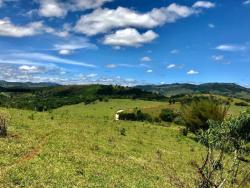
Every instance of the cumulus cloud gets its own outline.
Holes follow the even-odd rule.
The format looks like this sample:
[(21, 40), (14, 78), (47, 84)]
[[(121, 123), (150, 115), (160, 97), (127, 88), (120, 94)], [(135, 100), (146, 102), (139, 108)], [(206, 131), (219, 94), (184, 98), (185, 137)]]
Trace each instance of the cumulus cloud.
[(19, 69), (20, 71), (32, 73), (39, 72), (39, 70), (37, 66), (35, 66), (23, 65), (19, 67)]
[(12, 23), (10, 19), (6, 17), (7, 18), (0, 19), (0, 36), (10, 37), (14, 37), (18, 38), (31, 36), (47, 33), (62, 37), (67, 35), (62, 35), (62, 33), (59, 33), (64, 31), (58, 31), (52, 28), (45, 25), (44, 25), (42, 21), (32, 22), (25, 25), (16, 25), (13, 23)]
[(114, 0), (72, 0), (71, 3), (71, 9), (74, 10), (79, 10), (94, 9), (100, 7), (104, 4), (108, 2), (112, 2)]
[(111, 2), (113, 0), (71, 0), (67, 1), (57, 0), (39, 0), (40, 6), (38, 10), (39, 15), (45, 17), (62, 17), (66, 16), (69, 11), (77, 11), (81, 10), (94, 9), (100, 7), (105, 3), (107, 2)]
[(24, 26), (21, 26), (15, 25), (11, 22), (9, 18), (3, 18), (5, 19), (0, 19), (0, 36), (17, 37), (23, 37), (36, 35), (44, 31), (47, 31), (47, 29), (43, 24), (42, 22), (32, 22)]
[(211, 2), (207, 1), (198, 1), (192, 5), (194, 6), (192, 7), (197, 8), (214, 8), (215, 6), (215, 4)]
[(189, 75), (194, 75), (199, 74), (199, 72), (194, 70), (190, 70), (186, 73)]
[(159, 8), (155, 8), (149, 12), (143, 13), (138, 12), (127, 8), (121, 7), (114, 9), (110, 9), (106, 8), (104, 9), (100, 8), (96, 10), (89, 14), (81, 16), (76, 25), (75, 28), (76, 31), (90, 36), (95, 35), (101, 33), (105, 33), (112, 29), (117, 28), (133, 27), (146, 28), (152, 28), (163, 25), (163, 24), (176, 22), (179, 19), (188, 17), (199, 12), (196, 8), (212, 8), (213, 6), (208, 7), (208, 2), (202, 6), (202, 4), (197, 2), (197, 4), (194, 4), (194, 7), (183, 6), (175, 3), (168, 5), (170, 6)]
[(127, 46), (138, 47), (145, 43), (148, 43), (152, 41), (158, 37), (158, 34), (157, 34), (151, 30), (141, 34), (135, 29), (131, 28), (127, 28), (125, 29), (116, 31), (116, 32), (105, 36), (103, 42), (103, 44), (114, 46)]
[[(28, 81), (37, 82), (46, 81), (50, 81), (50, 78), (56, 75), (60, 75), (61, 72), (65, 70), (57, 66), (50, 64), (41, 64), (32, 62), (24, 61), (20, 61), (16, 60), (17, 62), (16, 64), (12, 63), (9, 63), (8, 60), (4, 61), (3, 62), (0, 58), (1, 67), (0, 72), (0, 80), (15, 81), (27, 82)], [(28, 63), (28, 64), (25, 63), (29, 62)]]
[(146, 56), (140, 59), (142, 60), (140, 61), (145, 62), (149, 62), (153, 60), (149, 57), (147, 56)]
[(40, 3), (40, 7), (38, 11), (39, 13), (39, 15), (46, 17), (62, 17), (66, 15), (67, 13), (67, 11), (65, 5), (61, 3), (56, 0), (41, 0)]
[(222, 45), (217, 46), (215, 49), (223, 51), (231, 52), (242, 51), (246, 50), (246, 47), (245, 46), (237, 45), (222, 44)]

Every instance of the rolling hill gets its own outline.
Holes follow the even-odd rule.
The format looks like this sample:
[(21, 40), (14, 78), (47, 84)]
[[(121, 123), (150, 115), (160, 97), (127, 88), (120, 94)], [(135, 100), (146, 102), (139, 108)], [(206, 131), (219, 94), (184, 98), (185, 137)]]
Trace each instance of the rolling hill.
[(250, 89), (246, 88), (243, 87), (236, 84), (230, 83), (209, 83), (197, 85), (191, 84), (180, 84), (175, 84), (155, 85), (146, 85), (136, 86), (136, 88), (139, 88), (146, 91), (158, 93), (169, 97), (170, 96), (182, 94), (195, 94), (200, 93), (213, 94), (244, 99), (249, 101), (250, 99)]

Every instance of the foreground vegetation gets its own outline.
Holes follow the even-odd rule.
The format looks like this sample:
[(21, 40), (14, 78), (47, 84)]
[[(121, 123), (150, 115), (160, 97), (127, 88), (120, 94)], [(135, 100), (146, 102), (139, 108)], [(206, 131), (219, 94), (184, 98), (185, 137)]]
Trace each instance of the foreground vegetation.
[[(116, 111), (122, 109), (152, 109), (162, 106), (166, 106), (166, 102), (159, 102), (122, 99), (118, 99), (107, 102), (97, 102), (93, 104), (86, 105), (82, 103), (75, 105), (67, 106), (48, 112), (39, 112), (11, 109), (2, 109), (11, 115), (11, 120), (7, 138), (0, 138), (0, 187), (108, 187), (192, 187), (196, 186), (197, 171), (194, 167), (192, 161), (196, 161), (201, 164), (206, 153), (206, 147), (196, 141), (194, 135), (191, 134), (187, 137), (179, 133), (183, 128), (171, 123), (165, 123), (163, 127), (158, 123), (122, 121), (114, 121), (114, 116)], [(243, 170), (249, 168), (244, 162), (240, 167)]]

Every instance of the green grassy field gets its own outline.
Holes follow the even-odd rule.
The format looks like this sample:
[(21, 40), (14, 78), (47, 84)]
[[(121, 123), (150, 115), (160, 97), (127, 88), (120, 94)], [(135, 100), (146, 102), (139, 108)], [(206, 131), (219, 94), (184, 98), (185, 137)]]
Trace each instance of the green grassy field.
[[(99, 102), (89, 105), (82, 104), (67, 106), (48, 112), (41, 113), (30, 111), (11, 109), (3, 109), (10, 112), (12, 119), (9, 128), (9, 134), (8, 138), (0, 139), (0, 187), (182, 187), (183, 183), (190, 187), (194, 187), (195, 178), (197, 175), (191, 164), (191, 160), (200, 161), (205, 148), (193, 140), (192, 136), (186, 137), (182, 136), (179, 132), (180, 127), (173, 124), (164, 127), (157, 124), (152, 124), (144, 122), (114, 121), (115, 112), (120, 109), (131, 109), (136, 107), (140, 108), (149, 109), (159, 108), (159, 106), (167, 106), (167, 103), (136, 100), (124, 100), (111, 100), (108, 102)], [(123, 127), (126, 131), (126, 136), (121, 135), (120, 131)], [(234, 111), (242, 110), (234, 108)]]

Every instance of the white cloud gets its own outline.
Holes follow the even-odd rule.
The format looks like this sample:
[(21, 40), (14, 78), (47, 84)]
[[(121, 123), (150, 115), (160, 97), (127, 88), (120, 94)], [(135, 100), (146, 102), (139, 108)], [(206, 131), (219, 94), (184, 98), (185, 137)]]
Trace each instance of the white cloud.
[(115, 64), (107, 64), (106, 67), (109, 68), (116, 68), (118, 66)]
[(143, 64), (136, 65), (138, 64), (135, 65), (131, 64), (107, 64), (106, 67), (107, 68), (111, 69), (119, 67), (126, 68), (149, 68), (150, 66)]
[(102, 6), (104, 3), (114, 1), (112, 0), (70, 0), (66, 1), (56, 0), (39, 0), (40, 6), (38, 10), (38, 12), (40, 16), (49, 17), (62, 17), (66, 16), (69, 11), (77, 11), (90, 9), (94, 9)]
[(194, 6), (192, 7), (197, 8), (214, 8), (215, 6), (215, 4), (211, 2), (207, 1), (198, 1), (192, 5)]
[(152, 73), (154, 71), (150, 69), (146, 71), (148, 72), (146, 73)]
[(39, 72), (39, 68), (37, 66), (33, 66), (24, 65), (20, 66), (19, 65), (19, 70), (25, 72), (31, 73), (35, 73)]
[(243, 2), (243, 5), (250, 5), (250, 0), (247, 0)]
[(146, 56), (140, 59), (142, 60), (140, 61), (145, 62), (149, 62), (153, 60), (149, 57), (147, 56)]
[[(51, 34), (62, 37), (64, 37), (59, 33), (63, 31), (57, 31), (54, 29), (45, 25), (44, 25), (42, 21), (32, 22), (25, 25), (16, 25), (12, 23), (10, 19), (6, 17), (7, 18), (1, 19), (0, 20), (0, 36), (10, 37), (14, 37), (18, 38), (32, 36), (46, 33)], [(64, 30), (63, 32), (65, 32)]]
[(64, 4), (61, 3), (56, 0), (40, 0), (40, 7), (38, 11), (39, 13), (39, 15), (46, 17), (62, 17), (66, 15), (67, 14), (67, 10)]
[(128, 29), (119, 30), (114, 33), (107, 35), (104, 37), (103, 44), (114, 46), (127, 46), (138, 47), (145, 43), (148, 43), (152, 41), (158, 37), (158, 35), (151, 30), (141, 34), (135, 29), (131, 28), (126, 28)]
[(163, 25), (166, 23), (171, 23), (175, 22), (179, 19), (188, 17), (192, 15), (201, 12), (196, 9), (200, 4), (199, 8), (209, 8), (207, 7), (201, 7), (201, 3), (197, 3), (195, 7), (189, 7), (180, 5), (173, 3), (166, 7), (159, 8), (155, 8), (150, 11), (145, 13), (141, 13), (124, 7), (119, 7), (115, 9), (101, 8), (97, 9), (91, 13), (81, 16), (76, 25), (75, 28), (76, 31), (90, 36), (95, 35), (101, 33), (105, 33), (113, 29), (118, 28), (134, 27), (139, 28), (152, 28)]
[(72, 0), (71, 7), (72, 10), (79, 10), (94, 9), (100, 7), (104, 4), (108, 2), (112, 2), (114, 0)]
[(215, 28), (215, 25), (211, 23), (209, 23), (208, 26), (210, 28)]
[(178, 49), (174, 49), (169, 52), (172, 54), (178, 54), (179, 52), (179, 50)]
[(61, 55), (69, 55), (73, 53), (71, 50), (65, 49), (61, 49), (63, 50), (59, 50), (58, 53)]
[(24, 26), (19, 26), (15, 25), (11, 22), (9, 18), (3, 18), (5, 19), (0, 19), (0, 36), (18, 37), (21, 37), (32, 36), (40, 33), (46, 29), (42, 22), (32, 22)]
[(214, 61), (220, 61), (224, 60), (224, 56), (222, 55), (213, 55), (212, 58)]
[(176, 67), (176, 64), (171, 64), (166, 67), (169, 69), (171, 69)]
[(199, 74), (199, 72), (194, 70), (190, 70), (186, 73), (189, 75), (192, 75)]
[(59, 64), (66, 64), (80, 66), (87, 67), (91, 67), (93, 68), (97, 66), (91, 64), (87, 64), (82, 62), (66, 59), (51, 55), (40, 53), (16, 53), (8, 56), (10, 60), (11, 59), (19, 59), (28, 60), (36, 62), (52, 63)]
[(184, 64), (169, 64), (168, 66), (167, 64), (167, 69), (182, 69), (184, 66)]
[(96, 45), (93, 44), (89, 42), (90, 41), (86, 38), (78, 37), (71, 37), (64, 42), (57, 44), (54, 45), (54, 50), (58, 51), (59, 54), (64, 55), (68, 55), (74, 53), (75, 50), (86, 49), (95, 49), (97, 48)]
[(224, 44), (217, 46), (215, 49), (223, 51), (234, 52), (238, 51), (242, 51), (246, 50), (246, 47), (245, 46), (237, 45), (233, 45)]

